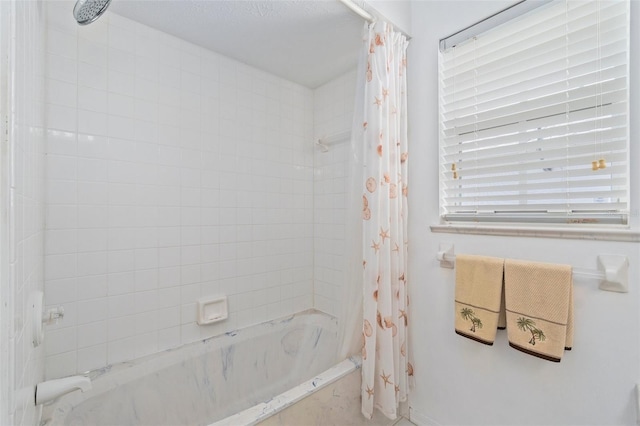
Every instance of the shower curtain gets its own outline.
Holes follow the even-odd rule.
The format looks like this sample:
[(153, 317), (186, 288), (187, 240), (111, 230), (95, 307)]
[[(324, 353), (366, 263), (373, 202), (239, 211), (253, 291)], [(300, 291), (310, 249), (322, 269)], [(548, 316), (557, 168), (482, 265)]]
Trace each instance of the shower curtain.
[(383, 21), (367, 25), (364, 50), (365, 59), (361, 132), (363, 169), (360, 178), (362, 233), (363, 312), (362, 381), (362, 414), (371, 419), (375, 407), (388, 417), (395, 420), (400, 402), (406, 401), (410, 377), (414, 372), (408, 357), (407, 309), (408, 305), (407, 282), (407, 158), (406, 51), (408, 43), (404, 35), (393, 30), (392, 26)]

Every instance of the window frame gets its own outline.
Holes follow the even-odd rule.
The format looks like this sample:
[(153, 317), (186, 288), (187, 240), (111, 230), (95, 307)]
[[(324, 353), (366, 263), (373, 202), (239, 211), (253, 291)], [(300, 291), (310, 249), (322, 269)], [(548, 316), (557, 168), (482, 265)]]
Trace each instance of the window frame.
[[(582, 215), (574, 219), (563, 214), (559, 221), (552, 213), (511, 215), (494, 212), (483, 216), (478, 210), (473, 216), (450, 214), (446, 214), (443, 197), (443, 174), (442, 169), (447, 166), (443, 163), (442, 152), (443, 122), (442, 117), (441, 94), (442, 76), (439, 68), (438, 74), (439, 98), (438, 102), (439, 126), (438, 151), (439, 161), (439, 224), (430, 227), (433, 232), (475, 233), (482, 234), (531, 236), (547, 236), (565, 238), (596, 239), (624, 241), (640, 241), (639, 232), (630, 232), (633, 191), (630, 180), (630, 168), (631, 154), (630, 139), (631, 117), (629, 113), (631, 94), (630, 87), (632, 78), (631, 69), (631, 39), (630, 35), (631, 25), (628, 20), (626, 38), (627, 45), (626, 56), (626, 172), (626, 208), (622, 213), (624, 220), (607, 222), (604, 214)], [(530, 1), (522, 1), (509, 8), (460, 31), (451, 36), (440, 40), (441, 49), (446, 48), (449, 37), (458, 37), (463, 33), (468, 33), (472, 38), (478, 31), (483, 32), (511, 19), (547, 3), (538, 2), (532, 8)], [(627, 2), (627, 19), (631, 20), (630, 2)], [(442, 55), (439, 50), (439, 67)], [(530, 6), (516, 10), (526, 4)], [(506, 17), (503, 12), (509, 12)]]

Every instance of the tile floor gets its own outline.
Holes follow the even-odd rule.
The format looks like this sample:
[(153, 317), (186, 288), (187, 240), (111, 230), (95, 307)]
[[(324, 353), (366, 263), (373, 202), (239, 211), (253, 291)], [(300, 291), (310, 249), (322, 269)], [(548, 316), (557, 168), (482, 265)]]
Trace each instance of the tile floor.
[(397, 422), (392, 425), (395, 426), (414, 426), (416, 425), (407, 419), (408, 418), (401, 417)]

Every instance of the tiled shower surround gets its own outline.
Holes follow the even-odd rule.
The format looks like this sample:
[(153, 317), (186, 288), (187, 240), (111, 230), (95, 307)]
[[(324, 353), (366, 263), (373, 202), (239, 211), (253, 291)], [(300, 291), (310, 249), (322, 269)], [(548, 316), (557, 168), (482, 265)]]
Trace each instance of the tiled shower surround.
[[(3, 261), (0, 268), (3, 284), (0, 293), (0, 347), (2, 362), (0, 366), (0, 382), (2, 386), (0, 393), (0, 424), (23, 425), (36, 424), (39, 420), (39, 411), (33, 404), (33, 394), (28, 390), (43, 379), (44, 352), (42, 346), (34, 348), (32, 331), (33, 317), (29, 306), (33, 304), (32, 294), (43, 290), (44, 184), (43, 166), (44, 146), (44, 66), (42, 62), (44, 45), (44, 15), (40, 1), (2, 3), (0, 15), (1, 35), (10, 37), (13, 41), (3, 40), (8, 45), (14, 45), (9, 58), (3, 57), (0, 74), (5, 80), (9, 74), (13, 82), (7, 94), (5, 84), (0, 82), (0, 95), (10, 110), (1, 112), (9, 116), (8, 145), (2, 140), (3, 161), (0, 165), (2, 188), (3, 222), (1, 232), (7, 232), (7, 245), (2, 247)], [(14, 6), (15, 19), (9, 20), (7, 12)]]
[[(290, 314), (313, 306), (314, 224), (314, 95), (313, 91), (111, 13), (87, 27), (79, 27), (71, 18), (72, 2), (47, 2), (47, 116), (45, 274), (46, 303), (65, 306), (65, 320), (46, 330), (46, 378), (63, 376), (152, 353), (243, 326)], [(230, 313), (228, 321), (205, 327), (197, 326), (195, 301), (203, 295), (227, 294)]]
[[(316, 148), (314, 166), (314, 303), (316, 308), (336, 316), (340, 316), (340, 302), (343, 298), (341, 291), (345, 278), (345, 237), (347, 233), (345, 226), (349, 179), (350, 139), (345, 139), (336, 142), (330, 146), (328, 153)], [(352, 71), (314, 90), (314, 135), (319, 138), (349, 132), (352, 126), (356, 83), (356, 72)]]

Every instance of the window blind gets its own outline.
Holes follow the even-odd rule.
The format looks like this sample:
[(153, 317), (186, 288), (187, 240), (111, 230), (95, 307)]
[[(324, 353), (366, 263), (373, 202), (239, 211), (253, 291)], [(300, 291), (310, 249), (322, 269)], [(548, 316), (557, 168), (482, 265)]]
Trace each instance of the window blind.
[(440, 196), (441, 215), (445, 221), (502, 221), (579, 223), (627, 223), (629, 201), (628, 121), (629, 41), (629, 1), (553, 1), (441, 52), (439, 60), (440, 150)]

